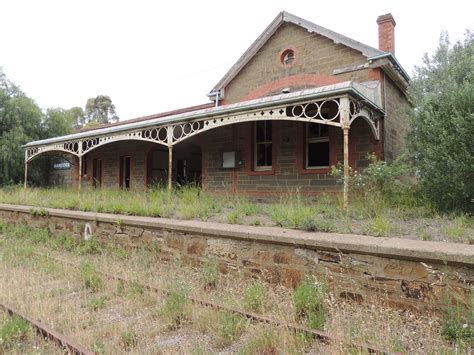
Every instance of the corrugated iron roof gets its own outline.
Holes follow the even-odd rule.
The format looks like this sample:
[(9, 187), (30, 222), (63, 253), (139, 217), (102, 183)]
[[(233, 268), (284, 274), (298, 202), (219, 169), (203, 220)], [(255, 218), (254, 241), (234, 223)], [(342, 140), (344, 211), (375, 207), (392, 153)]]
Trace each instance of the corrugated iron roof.
[(125, 131), (141, 129), (152, 126), (172, 124), (195, 119), (203, 119), (218, 116), (234, 114), (251, 110), (292, 103), (305, 100), (316, 99), (336, 95), (349, 93), (363, 100), (377, 110), (382, 111), (380, 103), (380, 95), (375, 92), (381, 89), (374, 82), (369, 82), (365, 85), (350, 81), (346, 81), (341, 83), (298, 91), (293, 93), (281, 94), (215, 107), (211, 107), (179, 113), (171, 114), (167, 116), (155, 115), (158, 117), (135, 122), (122, 122), (123, 124), (104, 128), (100, 128), (90, 131), (76, 133), (27, 143), (24, 147), (38, 146), (69, 141), (84, 138), (100, 136), (105, 136), (109, 134)]

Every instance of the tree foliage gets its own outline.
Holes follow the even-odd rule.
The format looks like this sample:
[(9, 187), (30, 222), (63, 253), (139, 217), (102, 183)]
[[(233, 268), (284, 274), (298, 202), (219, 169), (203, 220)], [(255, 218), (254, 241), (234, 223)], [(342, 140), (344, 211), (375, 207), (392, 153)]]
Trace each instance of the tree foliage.
[[(81, 107), (73, 107), (69, 109), (57, 108), (49, 108), (44, 111), (16, 85), (8, 79), (0, 67), (0, 185), (18, 183), (23, 180), (24, 172), (24, 150), (22, 146), (28, 142), (72, 133), (75, 129), (79, 129), (85, 126), (92, 126), (119, 120), (114, 110), (116, 109), (109, 96), (101, 95), (87, 100), (85, 112)], [(48, 159), (40, 157), (34, 161), (29, 170), (29, 180), (36, 184), (44, 184), (49, 163)]]
[(451, 45), (447, 34), (441, 34), (439, 46), (432, 56), (425, 55), (422, 66), (416, 68), (411, 90), (411, 94), (416, 107), (413, 111), (411, 122), (411, 133), (409, 137), (409, 148), (419, 173), (421, 187), (426, 196), (430, 199), (439, 210), (447, 211), (456, 210), (468, 210), (473, 205), (470, 201), (474, 196), (474, 34), (468, 31), (463, 42)]
[[(48, 109), (44, 112), (40, 108), (33, 99), (29, 98), (19, 87), (9, 80), (0, 68), (0, 185), (18, 183), (23, 180), (24, 172), (24, 150), (22, 146), (30, 141), (71, 133), (73, 129), (73, 116), (68, 110), (64, 110), (60, 108)], [(44, 178), (44, 173), (46, 161), (40, 159), (33, 164), (38, 168), (30, 170), (30, 179), (39, 184)]]
[(43, 114), (41, 110), (34, 101), (26, 96), (15, 84), (8, 80), (6, 76), (0, 68), (0, 184), (19, 182), (23, 173), (24, 150), (22, 149), (22, 145), (31, 140), (39, 139), (42, 137), (41, 126)]
[(103, 95), (98, 95), (97, 97), (88, 99), (86, 104), (85, 111), (85, 120), (84, 125), (90, 126), (96, 124), (104, 124), (112, 122), (117, 122), (119, 118), (116, 113), (114, 104), (109, 96)]

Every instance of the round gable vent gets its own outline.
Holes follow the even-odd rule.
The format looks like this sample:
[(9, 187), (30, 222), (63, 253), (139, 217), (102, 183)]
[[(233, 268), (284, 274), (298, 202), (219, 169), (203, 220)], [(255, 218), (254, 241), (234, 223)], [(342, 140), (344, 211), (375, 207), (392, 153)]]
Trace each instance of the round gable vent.
[(295, 58), (295, 54), (293, 50), (292, 49), (288, 49), (284, 51), (283, 52), (280, 59), (282, 64), (287, 65), (291, 64), (294, 62)]

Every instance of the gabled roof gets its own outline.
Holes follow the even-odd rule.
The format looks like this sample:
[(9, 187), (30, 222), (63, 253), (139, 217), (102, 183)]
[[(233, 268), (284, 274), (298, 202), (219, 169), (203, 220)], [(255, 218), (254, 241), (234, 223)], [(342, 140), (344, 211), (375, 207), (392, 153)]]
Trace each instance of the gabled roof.
[(285, 23), (292, 23), (305, 29), (311, 33), (315, 33), (330, 39), (335, 43), (344, 45), (360, 52), (368, 58), (382, 55), (388, 53), (372, 47), (330, 30), (282, 10), (278, 15), (248, 49), (244, 53), (212, 90), (211, 92), (215, 92), (225, 87), (242, 69), (263, 46), (278, 29)]

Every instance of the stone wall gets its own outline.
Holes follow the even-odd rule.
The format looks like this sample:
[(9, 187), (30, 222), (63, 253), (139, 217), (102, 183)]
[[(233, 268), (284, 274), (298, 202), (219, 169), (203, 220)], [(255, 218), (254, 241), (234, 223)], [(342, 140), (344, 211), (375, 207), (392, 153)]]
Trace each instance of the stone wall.
[(411, 107), (406, 97), (394, 83), (386, 76), (385, 81), (386, 108), (386, 116), (384, 120), (385, 161), (390, 161), (398, 157), (405, 147), (406, 136), (409, 130), (409, 125), (408, 118)]
[(392, 238), (377, 238), (365, 236), (318, 233), (313, 233), (269, 227), (251, 227), (192, 221), (185, 221), (49, 209), (47, 217), (33, 216), (28, 206), (0, 205), (0, 221), (8, 223), (49, 229), (53, 235), (61, 233), (73, 235), (82, 239), (85, 223), (91, 223), (94, 237), (104, 243), (119, 244), (126, 247), (153, 246), (164, 260), (179, 260), (198, 266), (203, 260), (211, 258), (218, 260), (221, 273), (240, 273), (250, 278), (261, 278), (269, 282), (293, 287), (298, 284), (306, 272), (327, 278), (332, 290), (339, 297), (368, 302), (373, 297), (383, 297), (390, 304), (403, 308), (439, 310), (446, 305), (447, 299), (455, 299), (468, 305), (474, 283), (474, 246), (450, 243), (417, 241)]
[[(300, 192), (308, 194), (314, 193), (339, 191), (341, 187), (330, 174), (331, 168), (313, 170), (304, 168), (305, 150), (305, 123), (297, 122), (279, 122), (273, 121), (273, 170), (264, 172), (256, 172), (253, 168), (253, 123), (247, 123), (221, 127), (208, 132), (203, 133), (203, 140), (206, 144), (207, 154), (207, 178), (205, 187), (210, 191), (218, 192), (222, 191), (227, 192), (232, 191), (250, 195), (267, 195)], [(378, 143), (374, 138), (369, 126), (364, 120), (358, 119), (352, 124), (349, 137), (350, 147), (350, 165), (357, 170), (368, 166), (367, 154), (378, 152)], [(336, 127), (330, 127), (330, 140), (334, 143), (330, 144), (330, 166), (343, 162), (343, 139), (342, 130)], [(243, 165), (235, 169), (222, 169), (222, 152), (231, 150), (239, 152)]]
[[(336, 44), (331, 40), (320, 35), (311, 33), (300, 27), (289, 23), (284, 23), (255, 55), (239, 73), (225, 88), (225, 103), (233, 103), (247, 99), (265, 96), (273, 91), (278, 92), (283, 87), (290, 87), (296, 90), (317, 86), (322, 86), (348, 80), (361, 81), (371, 80), (368, 69), (356, 71), (338, 75), (337, 80), (333, 75), (334, 69), (367, 63), (367, 59), (358, 51), (340, 44)], [(284, 65), (280, 62), (282, 52), (287, 49), (292, 49), (295, 54), (295, 61), (290, 65)], [(294, 76), (298, 77), (297, 82), (282, 80), (281, 87), (273, 85), (272, 90), (260, 90), (260, 88), (266, 88), (270, 82), (278, 82), (282, 79)], [(320, 80), (319, 84), (314, 80), (317, 76)], [(330, 76), (334, 80), (329, 80)]]

